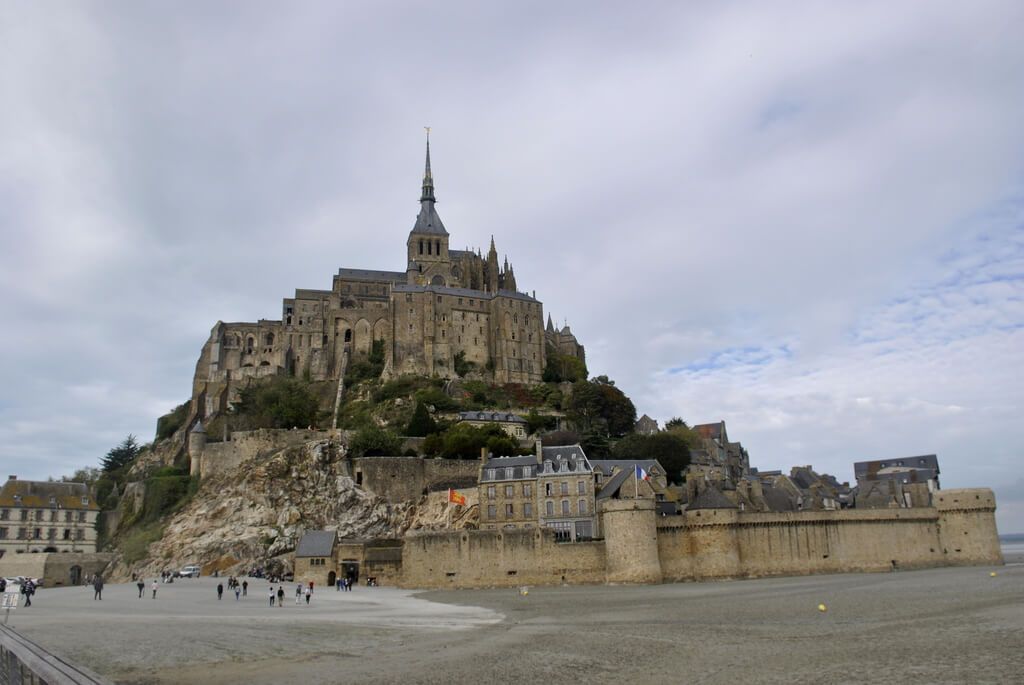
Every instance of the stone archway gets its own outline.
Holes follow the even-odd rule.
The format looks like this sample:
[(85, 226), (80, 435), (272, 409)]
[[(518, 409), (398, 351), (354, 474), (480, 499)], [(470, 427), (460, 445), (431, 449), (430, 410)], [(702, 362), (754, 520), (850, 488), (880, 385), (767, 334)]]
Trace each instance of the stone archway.
[(82, 584), (82, 570), (81, 566), (74, 565), (69, 568), (69, 584), (74, 586)]
[(337, 579), (337, 575), (335, 571), (331, 570), (328, 574), (328, 586), (335, 586)]

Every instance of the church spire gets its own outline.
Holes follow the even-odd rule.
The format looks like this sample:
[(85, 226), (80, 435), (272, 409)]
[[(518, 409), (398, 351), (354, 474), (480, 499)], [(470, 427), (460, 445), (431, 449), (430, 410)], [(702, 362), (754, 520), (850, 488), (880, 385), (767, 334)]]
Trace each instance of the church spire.
[(426, 152), (425, 167), (422, 190), (420, 201), (423, 202), (427, 201), (436, 202), (432, 177), (430, 159), (430, 154), (429, 139), (430, 127), (425, 127), (426, 131)]
[[(434, 193), (434, 187), (431, 168), (429, 137), (430, 127), (425, 127), (427, 134), (425, 166), (422, 190), (420, 201), (421, 206), (416, 222), (410, 236), (411, 241), (411, 234), (425, 234), (448, 237), (448, 234), (435, 208), (436, 199)], [(447, 254), (447, 245), (442, 246), (433, 244), (423, 243), (424, 251), (420, 251), (419, 243), (417, 243), (416, 257), (422, 254), (429, 255)], [(411, 252), (409, 260), (413, 259)]]

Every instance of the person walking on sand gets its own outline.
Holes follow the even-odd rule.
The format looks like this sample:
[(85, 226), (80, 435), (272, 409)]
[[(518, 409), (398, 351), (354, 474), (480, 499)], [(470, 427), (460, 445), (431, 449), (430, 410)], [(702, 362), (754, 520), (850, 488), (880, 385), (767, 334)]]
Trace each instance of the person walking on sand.
[(269, 607), (273, 607), (275, 603), (275, 592), (272, 586), (269, 589), (269, 595), (268, 593), (269, 601)]
[(145, 584), (141, 577), (140, 577), (136, 583), (138, 591), (138, 598), (142, 598), (145, 587)]
[(279, 586), (277, 592), (278, 608), (283, 607), (283, 602), (285, 595), (285, 591), (283, 590), (283, 586)]
[(236, 599), (236, 601), (239, 601), (241, 593), (241, 591), (240, 586), (236, 583), (235, 587), (234, 588), (234, 592)]
[(94, 596), (94, 600), (102, 600), (102, 592), (104, 585), (104, 581), (101, 574), (97, 574), (93, 580)]
[(218, 583), (217, 588), (217, 598), (219, 602), (222, 598), (222, 596), (224, 591), (224, 587), (222, 583)]
[(242, 596), (246, 596), (247, 594), (248, 583), (246, 579), (245, 581), (243, 581), (241, 585), (242, 589)]
[(295, 594), (295, 604), (300, 604), (302, 598), (303, 590), (303, 585), (300, 583), (296, 585)]
[(155, 600), (157, 595), (157, 591), (159, 586), (158, 580), (154, 579), (151, 586), (152, 594), (152, 599)]
[(306, 588), (304, 594), (305, 598), (305, 602), (308, 607), (312, 593), (312, 592), (310, 588)]
[(308, 584), (309, 588), (310, 594), (312, 594), (314, 589), (314, 581), (310, 580)]

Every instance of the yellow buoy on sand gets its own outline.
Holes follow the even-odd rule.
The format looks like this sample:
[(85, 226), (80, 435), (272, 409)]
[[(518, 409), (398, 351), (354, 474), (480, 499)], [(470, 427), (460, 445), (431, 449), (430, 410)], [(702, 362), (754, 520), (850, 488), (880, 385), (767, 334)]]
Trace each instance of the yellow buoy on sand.
[(997, 575), (998, 574), (994, 571), (992, 572), (990, 572), (990, 577), (996, 577)]
[(824, 603), (820, 603), (817, 608), (818, 608), (819, 612), (823, 612), (823, 613), (827, 611), (827, 607)]

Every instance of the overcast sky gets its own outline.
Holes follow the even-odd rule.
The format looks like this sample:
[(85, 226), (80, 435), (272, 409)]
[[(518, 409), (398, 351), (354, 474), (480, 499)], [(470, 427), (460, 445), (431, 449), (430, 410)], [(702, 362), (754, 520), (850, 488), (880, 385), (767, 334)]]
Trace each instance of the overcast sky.
[(491, 234), (525, 290), (534, 290), (560, 324), (566, 319), (587, 348), (590, 371), (613, 377), (645, 414), (700, 423), (723, 419), (762, 469), (808, 464), (851, 481), (854, 460), (937, 453), (944, 487), (991, 486), (998, 492), (1000, 532), (1024, 532), (1024, 303), (1024, 4), (1019, 2), (631, 3), (46, 2), (0, 2), (0, 292), (6, 313), (0, 343), (0, 460), (8, 473), (39, 479), (91, 464), (129, 432), (151, 440), (157, 417), (188, 398), (196, 358), (214, 322), (279, 318), (281, 301), (297, 287), (326, 289), (340, 266), (403, 270), (405, 241), (418, 209), (425, 125), (430, 125), (438, 207), (455, 247), (487, 247)]

